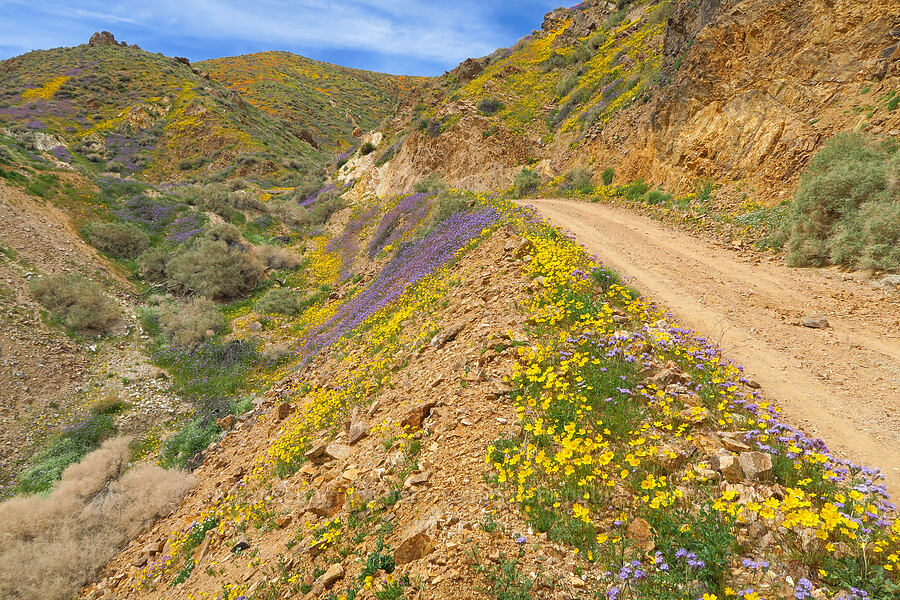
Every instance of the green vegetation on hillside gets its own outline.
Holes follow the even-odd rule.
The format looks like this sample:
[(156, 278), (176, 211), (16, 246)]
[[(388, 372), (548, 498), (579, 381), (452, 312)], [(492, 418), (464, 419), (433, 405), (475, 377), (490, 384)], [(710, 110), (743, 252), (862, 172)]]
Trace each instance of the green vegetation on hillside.
[(239, 93), (248, 103), (282, 120), (290, 132), (298, 136), (311, 136), (315, 143), (331, 150), (353, 141), (351, 135), (356, 126), (366, 131), (376, 128), (388, 117), (393, 115), (399, 96), (426, 81), (426, 78), (391, 75), (349, 68), (316, 61), (286, 52), (262, 52), (247, 55), (215, 59), (197, 63), (196, 66), (209, 72), (212, 79)]
[(817, 266), (836, 264), (848, 267), (866, 267), (891, 271), (900, 269), (900, 160), (897, 144), (893, 142), (879, 143), (855, 133), (840, 134), (829, 140), (813, 159), (804, 173), (789, 212), (780, 232), (779, 243), (786, 243), (789, 263), (798, 266)]
[[(570, 18), (562, 20), (549, 29), (524, 38), (512, 48), (499, 51), (487, 59), (487, 66), (478, 76), (458, 88), (452, 77), (445, 77), (441, 84), (450, 93), (446, 101), (467, 100), (476, 102), (479, 111), (519, 134), (535, 132), (551, 137), (560, 132), (580, 132), (608, 122), (616, 112), (636, 101), (649, 99), (652, 85), (658, 82), (662, 56), (662, 34), (671, 11), (670, 1), (621, 4), (620, 9), (600, 29), (593, 31), (577, 29), (572, 18), (580, 8), (571, 8)], [(629, 12), (642, 3), (643, 11)]]
[(297, 135), (283, 118), (249, 105), (220, 84), (203, 77), (200, 71), (170, 58), (131, 47), (96, 47), (84, 46), (32, 52), (0, 63), (0, 125), (9, 129), (12, 134), (53, 157), (87, 173), (114, 172), (122, 176), (134, 175), (146, 180), (203, 179), (209, 181), (247, 175), (269, 178), (295, 178), (326, 159), (328, 155)]

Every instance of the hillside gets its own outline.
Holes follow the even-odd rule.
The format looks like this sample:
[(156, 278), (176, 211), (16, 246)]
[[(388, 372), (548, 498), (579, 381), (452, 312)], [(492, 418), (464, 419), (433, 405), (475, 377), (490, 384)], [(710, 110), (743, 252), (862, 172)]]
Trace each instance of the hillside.
[(361, 72), (275, 51), (192, 64), (112, 43), (36, 52), (0, 63), (0, 217), (0, 277), (4, 277), (0, 383), (13, 391), (0, 428), (0, 596), (17, 599), (332, 600), (574, 600), (896, 600), (900, 595), (900, 521), (890, 496), (900, 490), (897, 416), (900, 270), (900, 22), (891, 2), (854, 3), (842, 0), (591, 1), (549, 12), (538, 30), (486, 57), (468, 59), (442, 77), (425, 80)]
[[(331, 156), (331, 149), (345, 142), (356, 125), (353, 118), (369, 128), (391, 110), (397, 96), (386, 93), (398, 78), (335, 68), (296, 57), (297, 68), (318, 69), (338, 86), (344, 106), (306, 103), (311, 96), (321, 96), (308, 80), (294, 79), (283, 95), (271, 95), (286, 100), (285, 107), (302, 106), (303, 120), (288, 110), (261, 110), (189, 63), (132, 47), (113, 45), (89, 45), (33, 52), (0, 63), (0, 124), (60, 162), (91, 173), (112, 172), (153, 182), (254, 176), (272, 179), (302, 176)], [(348, 112), (363, 103), (372, 107), (351, 118)], [(310, 121), (322, 122), (322, 126), (304, 134)]]
[(411, 101), (383, 127), (393, 160), (369, 175), (372, 189), (381, 194), (409, 191), (422, 176), (435, 172), (451, 185), (475, 189), (495, 189), (510, 185), (523, 164), (534, 168), (546, 179), (562, 176), (577, 166), (591, 166), (598, 184), (600, 171), (614, 166), (616, 184), (641, 178), (674, 194), (690, 194), (699, 180), (723, 186), (722, 201), (730, 210), (739, 211), (734, 196), (765, 207), (777, 204), (818, 149), (835, 133), (853, 128), (898, 139), (900, 114), (893, 99), (900, 90), (895, 2), (744, 1), (738, 2), (618, 2), (588, 2), (547, 14), (540, 30), (487, 57), (467, 61), (434, 82), (418, 104)]
[(389, 75), (328, 64), (285, 52), (263, 52), (248, 55), (216, 59), (195, 63), (197, 67), (208, 72), (211, 78), (237, 93), (250, 104), (280, 118), (294, 135), (305, 139), (312, 138), (317, 146), (333, 151), (354, 141), (351, 135), (356, 128), (366, 131), (372, 130), (394, 113), (400, 96), (411, 93), (415, 88), (424, 84), (428, 78)]

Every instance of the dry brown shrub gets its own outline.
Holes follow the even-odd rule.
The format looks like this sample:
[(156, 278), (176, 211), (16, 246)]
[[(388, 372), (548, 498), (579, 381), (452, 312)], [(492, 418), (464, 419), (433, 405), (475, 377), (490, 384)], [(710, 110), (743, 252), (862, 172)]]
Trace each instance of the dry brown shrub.
[(136, 535), (159, 517), (169, 513), (193, 484), (193, 478), (184, 472), (163, 470), (155, 465), (142, 464), (126, 472), (129, 439), (117, 438), (105, 443), (78, 463), (67, 468), (57, 488), (48, 497), (34, 496), (14, 498), (0, 505), (0, 597), (7, 599), (66, 599), (72, 597), (86, 583)]
[(297, 267), (301, 264), (302, 260), (296, 253), (286, 248), (268, 245), (260, 245), (254, 250), (257, 256), (269, 269), (293, 269)]
[(173, 345), (187, 348), (195, 346), (207, 338), (207, 331), (216, 332), (222, 330), (228, 324), (221, 312), (218, 305), (204, 297), (197, 297), (188, 302), (180, 304), (172, 303), (162, 306), (160, 310), (160, 323), (164, 331), (169, 337)]

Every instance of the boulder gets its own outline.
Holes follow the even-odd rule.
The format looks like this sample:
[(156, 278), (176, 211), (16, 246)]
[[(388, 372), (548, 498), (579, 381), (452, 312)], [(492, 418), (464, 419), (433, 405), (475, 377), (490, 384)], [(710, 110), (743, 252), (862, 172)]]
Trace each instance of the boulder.
[(436, 405), (436, 401), (430, 401), (419, 405), (410, 410), (401, 422), (401, 427), (411, 430), (420, 429), (425, 418), (429, 416)]
[(403, 565), (422, 558), (431, 553), (434, 549), (434, 544), (431, 538), (426, 532), (432, 521), (425, 521), (421, 521), (408, 528), (401, 535), (401, 540), (394, 553), (394, 560), (397, 565)]
[(369, 427), (366, 421), (358, 418), (357, 420), (352, 420), (350, 426), (348, 434), (348, 443), (352, 445), (369, 435)]
[(107, 31), (100, 32), (95, 32), (91, 37), (88, 43), (91, 46), (118, 46), (119, 44), (116, 40), (113, 34)]
[(416, 487), (420, 487), (426, 485), (429, 479), (427, 474), (429, 473), (421, 472), (412, 474), (405, 480), (403, 485), (404, 489), (408, 489)]
[(306, 129), (302, 129), (298, 135), (299, 138), (307, 143), (315, 149), (319, 149), (319, 146), (312, 134)]
[(523, 238), (519, 244), (517, 248), (514, 256), (517, 258), (521, 258), (525, 256), (530, 254), (533, 248), (533, 244), (529, 238)]
[(652, 539), (652, 529), (649, 523), (641, 517), (637, 517), (628, 524), (627, 531), (627, 538), (635, 543), (642, 551), (647, 552), (652, 551), (655, 545)]
[(336, 442), (333, 442), (327, 445), (323, 454), (329, 460), (335, 460), (339, 461), (344, 460), (352, 454), (351, 448), (347, 445)]
[(341, 507), (344, 501), (344, 493), (339, 487), (332, 485), (323, 489), (316, 491), (310, 500), (308, 508), (314, 515), (329, 517), (335, 514)]
[(739, 438), (738, 434), (731, 432), (719, 432), (722, 444), (726, 450), (737, 453), (750, 451), (750, 447)]
[(821, 315), (806, 315), (801, 320), (801, 325), (808, 328), (824, 329), (830, 326), (827, 318)]
[(751, 481), (765, 482), (772, 481), (773, 477), (773, 467), (772, 458), (770, 454), (763, 452), (754, 451), (750, 452), (741, 452), (739, 456), (739, 464), (744, 476), (746, 480)]
[(721, 473), (725, 480), (731, 483), (740, 482), (743, 476), (743, 472), (736, 456), (729, 452), (721, 452), (710, 458), (710, 467)]
[(292, 521), (292, 516), (288, 515), (283, 515), (276, 518), (275, 522), (278, 528), (284, 528), (288, 526)]
[(454, 69), (456, 75), (459, 82), (464, 83), (476, 78), (484, 69), (484, 67), (481, 62), (472, 58), (467, 58)]
[(438, 349), (442, 348), (447, 343), (455, 339), (462, 330), (464, 326), (461, 324), (456, 324), (445, 329), (437, 334), (431, 339), (430, 344), (433, 348)]
[(291, 410), (291, 406), (289, 402), (284, 402), (279, 405), (277, 411), (277, 420), (280, 421), (284, 420), (289, 414)]
[(344, 577), (345, 573), (343, 566), (339, 563), (331, 565), (327, 571), (316, 580), (311, 591), (312, 594), (316, 597), (322, 596), (326, 590), (330, 589), (336, 582)]

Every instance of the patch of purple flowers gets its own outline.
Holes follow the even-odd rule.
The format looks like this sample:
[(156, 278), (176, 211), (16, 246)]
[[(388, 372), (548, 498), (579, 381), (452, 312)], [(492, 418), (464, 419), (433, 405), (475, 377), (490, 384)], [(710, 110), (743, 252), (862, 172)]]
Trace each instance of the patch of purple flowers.
[(60, 161), (66, 162), (70, 162), (74, 159), (65, 146), (60, 145), (53, 148), (51, 152), (56, 159)]
[(805, 578), (800, 578), (795, 587), (794, 597), (798, 600), (804, 600), (811, 596), (813, 587), (811, 582)]
[(497, 212), (490, 207), (473, 212), (454, 214), (447, 218), (425, 239), (403, 244), (394, 257), (368, 288), (341, 306), (335, 315), (310, 335), (305, 341), (301, 352), (308, 362), (341, 337), (362, 323), (370, 316), (393, 302), (407, 289), (438, 270), (455, 257), (457, 251), (479, 235), (482, 230), (494, 224), (498, 218)]
[(168, 243), (179, 244), (189, 241), (202, 232), (204, 221), (203, 214), (192, 212), (173, 221), (169, 228), (169, 233), (166, 239)]
[(312, 194), (300, 202), (300, 206), (308, 207), (316, 202), (321, 194), (326, 193), (337, 188), (333, 182), (328, 182), (324, 187), (317, 191)]
[(137, 161), (137, 155), (141, 148), (140, 143), (136, 140), (120, 134), (107, 134), (106, 139), (107, 156), (110, 161), (119, 162), (125, 170), (133, 172), (139, 169), (140, 165)]
[(391, 244), (401, 238), (413, 228), (418, 226), (428, 214), (429, 209), (428, 196), (422, 193), (409, 195), (388, 211), (382, 217), (368, 249), (369, 255), (373, 256), (386, 246)]
[(127, 200), (121, 209), (114, 211), (115, 215), (128, 222), (143, 226), (155, 232), (159, 232), (171, 222), (179, 207), (170, 203), (161, 202), (139, 194)]
[(327, 251), (332, 253), (339, 252), (342, 261), (341, 265), (340, 280), (346, 277), (350, 265), (357, 254), (359, 233), (377, 216), (379, 209), (377, 205), (371, 207), (369, 210), (358, 214), (351, 218), (346, 227), (342, 235), (331, 240), (326, 247)]

